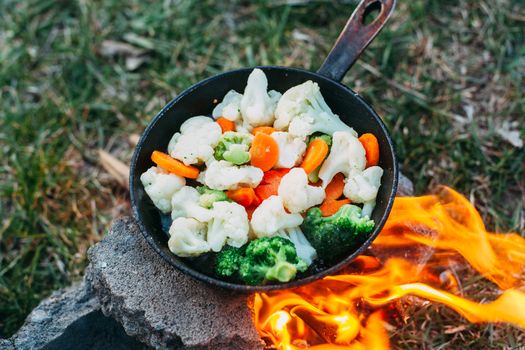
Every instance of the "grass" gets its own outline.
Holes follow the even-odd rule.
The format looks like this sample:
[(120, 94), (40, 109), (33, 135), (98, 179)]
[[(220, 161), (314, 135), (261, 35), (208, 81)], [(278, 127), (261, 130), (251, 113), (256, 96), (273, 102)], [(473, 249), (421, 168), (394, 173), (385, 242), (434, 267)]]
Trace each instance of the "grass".
[[(0, 337), (13, 335), (33, 307), (53, 290), (80, 278), (86, 264), (86, 249), (102, 237), (114, 216), (129, 212), (126, 192), (98, 165), (96, 149), (103, 148), (128, 161), (132, 151), (127, 136), (139, 132), (165, 103), (191, 84), (216, 73), (238, 67), (273, 64), (317, 69), (355, 6), (355, 2), (275, 1), (268, 2), (162, 1), (106, 1), (5, 0), (0, 2), (0, 217)], [(403, 171), (414, 181), (418, 194), (437, 184), (448, 184), (468, 195), (482, 213), (491, 230), (525, 232), (525, 151), (510, 144), (497, 132), (505, 125), (525, 138), (525, 59), (525, 10), (519, 0), (399, 1), (394, 17), (343, 80), (373, 104), (389, 126), (395, 140)], [(443, 310), (427, 312), (427, 307), (415, 310), (413, 319), (394, 333), (398, 346), (434, 348), (489, 347), (518, 348), (520, 330), (506, 326), (470, 326), (445, 338), (432, 338), (442, 326), (462, 323), (457, 315)], [(111, 40), (128, 44), (118, 55), (106, 52), (114, 46)], [(136, 56), (145, 61), (137, 68), (127, 67)]]

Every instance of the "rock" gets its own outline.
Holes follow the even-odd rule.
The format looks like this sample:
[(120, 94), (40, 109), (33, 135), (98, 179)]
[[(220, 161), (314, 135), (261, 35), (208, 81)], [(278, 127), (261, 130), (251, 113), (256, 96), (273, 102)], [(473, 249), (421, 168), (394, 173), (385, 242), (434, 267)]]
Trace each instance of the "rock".
[(3, 350), (15, 350), (14, 346), (11, 340), (7, 339), (1, 339), (0, 337), (0, 349)]
[(17, 333), (7, 340), (0, 340), (0, 349), (4, 350), (17, 349), (45, 349), (49, 350), (60, 349), (141, 349), (146, 347), (125, 334), (124, 329), (113, 320), (104, 316), (100, 310), (100, 306), (91, 288), (83, 281), (68, 288), (54, 292), (51, 296), (40, 303), (28, 316), (24, 324)]
[(91, 290), (83, 283), (61, 290), (54, 292), (51, 296), (40, 303), (28, 316), (24, 324), (21, 328), (11, 339), (16, 348), (24, 349), (41, 348), (63, 333), (65, 329), (79, 318), (89, 313), (99, 309), (99, 304)]
[(264, 345), (254, 327), (248, 305), (249, 296), (216, 289), (195, 280), (183, 274), (164, 261), (145, 241), (134, 219), (125, 218), (115, 221), (109, 234), (100, 242), (89, 250), (88, 255), (90, 262), (86, 275), (100, 301), (102, 310), (106, 316), (111, 316), (121, 323), (128, 334), (155, 348), (198, 349), (262, 349)]
[(400, 172), (399, 177), (398, 186), (396, 195), (399, 196), (413, 196), (414, 194), (414, 187), (412, 181), (403, 174), (401, 173)]
[(134, 350), (147, 349), (150, 348), (126, 334), (122, 326), (113, 319), (109, 317), (104, 316), (101, 310), (97, 310), (86, 315), (78, 319), (68, 327), (63, 334), (52, 341), (43, 348), (43, 350), (60, 350), (67, 349), (104, 350), (108, 349), (117, 350)]

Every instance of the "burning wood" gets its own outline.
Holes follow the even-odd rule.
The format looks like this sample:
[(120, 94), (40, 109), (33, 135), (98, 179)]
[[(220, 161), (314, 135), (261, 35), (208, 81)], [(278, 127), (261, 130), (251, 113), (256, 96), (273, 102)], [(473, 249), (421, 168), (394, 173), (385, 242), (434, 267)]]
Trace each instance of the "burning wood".
[[(446, 305), (474, 323), (495, 322), (507, 322), (525, 328), (525, 293), (518, 290), (525, 285), (525, 239), (516, 234), (498, 234), (487, 232), (479, 214), (468, 200), (453, 190), (443, 187), (438, 194), (419, 197), (396, 198), (390, 218), (371, 249), (375, 256), (360, 256), (341, 275), (331, 276), (307, 286), (293, 290), (256, 294), (254, 302), (254, 322), (261, 336), (278, 349), (389, 349), (386, 319), (396, 310), (394, 302), (408, 296), (417, 297)], [(498, 285), (503, 291), (495, 301), (482, 304), (459, 296), (460, 286), (453, 269), (466, 261), (487, 279)]]

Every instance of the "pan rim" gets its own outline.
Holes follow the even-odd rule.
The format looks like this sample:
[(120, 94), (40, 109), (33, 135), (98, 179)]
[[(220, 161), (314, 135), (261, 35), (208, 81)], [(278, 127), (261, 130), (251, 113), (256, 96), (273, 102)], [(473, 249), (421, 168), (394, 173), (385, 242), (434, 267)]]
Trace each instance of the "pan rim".
[[(313, 282), (335, 273), (347, 266), (368, 248), (378, 235), (382, 229), (391, 212), (398, 185), (399, 166), (394, 144), (387, 128), (382, 119), (367, 101), (352, 89), (341, 83), (319, 73), (300, 68), (277, 66), (257, 66), (253, 67), (245, 67), (220, 73), (207, 78), (192, 85), (176, 96), (157, 113), (144, 130), (134, 150), (130, 166), (129, 185), (131, 204), (134, 219), (137, 223), (142, 234), (150, 246), (167, 262), (173, 267), (199, 281), (225, 289), (248, 293), (296, 288)], [(250, 71), (257, 67), (264, 71), (273, 70), (278, 70), (283, 72), (292, 71), (324, 80), (353, 95), (374, 118), (385, 135), (392, 155), (393, 165), (393, 178), (391, 191), (388, 196), (386, 209), (378, 222), (375, 226), (373, 231), (360, 247), (339, 262), (328, 268), (303, 278), (284, 283), (253, 286), (249, 285), (232, 283), (207, 275), (178, 262), (159, 248), (143, 222), (139, 209), (138, 199), (134, 190), (136, 179), (134, 175), (137, 161), (142, 144), (156, 124), (179, 100), (202, 86), (231, 74)]]

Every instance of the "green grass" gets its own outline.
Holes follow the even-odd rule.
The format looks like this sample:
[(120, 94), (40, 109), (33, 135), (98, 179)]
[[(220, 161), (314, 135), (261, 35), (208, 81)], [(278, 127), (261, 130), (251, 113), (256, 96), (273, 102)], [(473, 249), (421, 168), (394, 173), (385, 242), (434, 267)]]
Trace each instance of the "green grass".
[[(106, 1), (4, 0), (0, 2), (0, 218), (0, 336), (7, 337), (19, 327), (30, 310), (53, 290), (81, 277), (86, 261), (86, 249), (102, 237), (114, 215), (128, 212), (127, 195), (97, 164), (96, 150), (103, 147), (127, 161), (133, 148), (127, 141), (128, 134), (139, 133), (159, 109), (184, 88), (208, 76), (236, 67), (273, 64), (317, 69), (355, 6), (355, 2), (304, 2), (291, 6), (285, 1), (260, 2), (170, 1)], [(399, 1), (394, 17), (343, 81), (368, 99), (385, 119), (393, 134), (404, 173), (414, 180), (418, 194), (437, 184), (448, 184), (469, 196), (477, 205), (491, 230), (525, 232), (525, 152), (502, 139), (495, 131), (506, 121), (525, 138), (525, 45), (525, 10), (520, 1), (429, 1)], [(519, 343), (519, 331), (509, 326), (468, 326), (467, 330), (443, 338), (431, 339), (443, 324), (462, 322), (459, 317), (443, 311), (430, 313), (436, 322), (431, 332), (422, 328), (427, 309), (420, 309), (413, 321), (395, 333), (400, 348), (424, 344), (427, 348), (508, 347)], [(146, 60), (137, 70), (127, 70), (125, 55), (107, 56), (102, 49), (105, 40), (124, 42), (144, 51)]]

